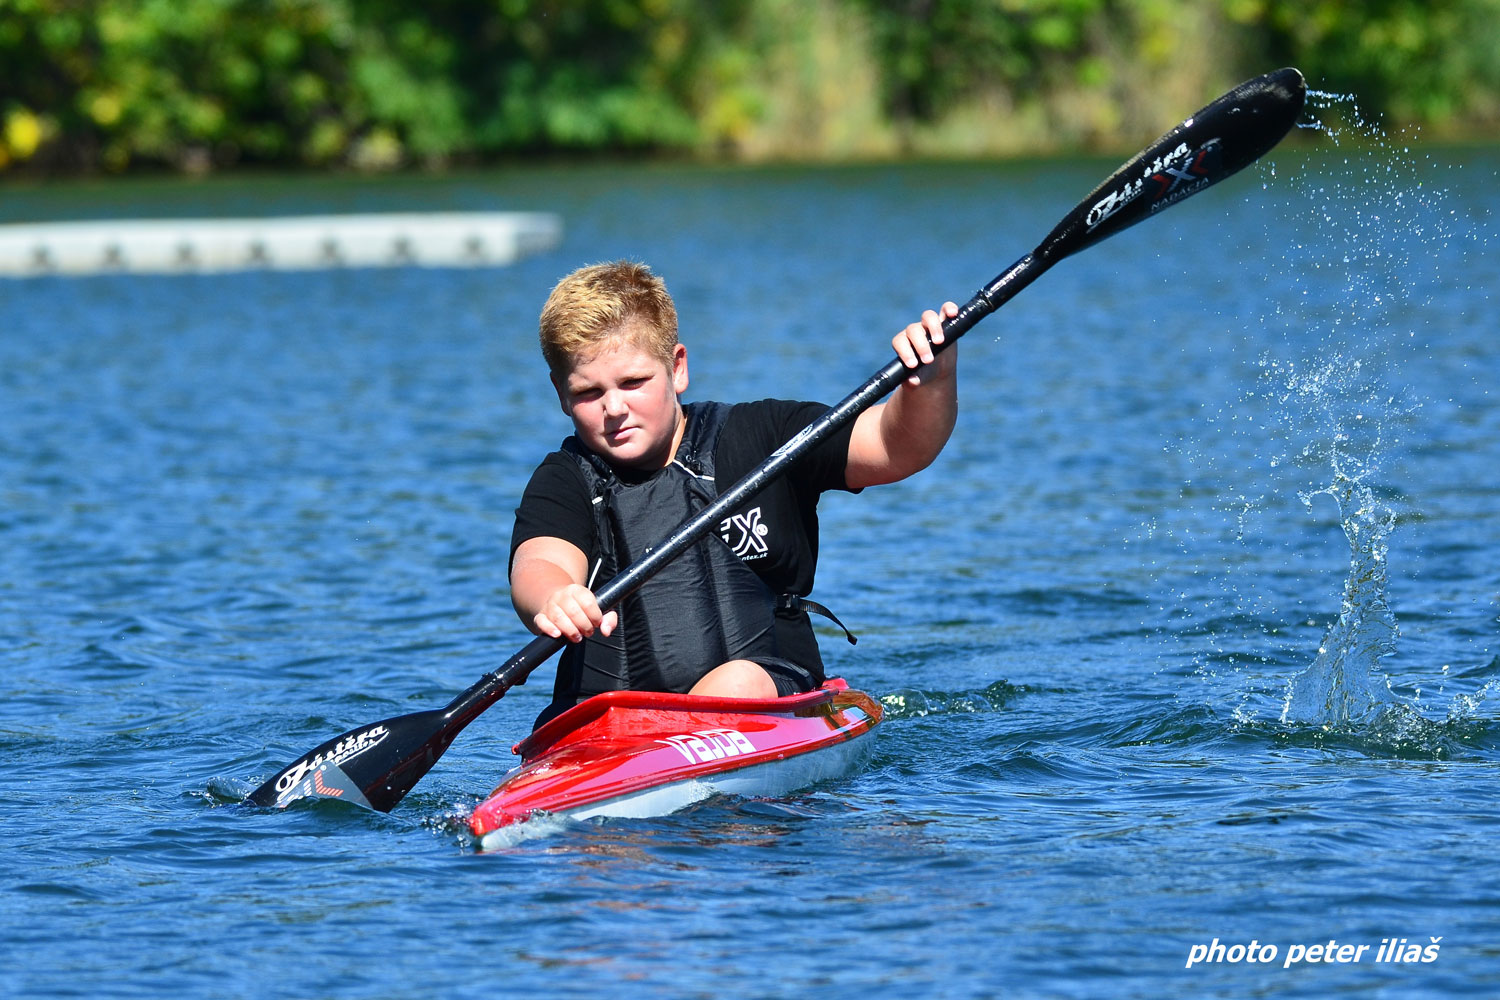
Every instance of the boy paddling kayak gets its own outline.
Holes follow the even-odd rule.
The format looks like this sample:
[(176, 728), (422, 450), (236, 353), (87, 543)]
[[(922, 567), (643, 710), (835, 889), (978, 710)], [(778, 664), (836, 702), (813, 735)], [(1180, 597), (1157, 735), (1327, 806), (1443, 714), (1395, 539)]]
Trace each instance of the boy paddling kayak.
[(817, 499), (827, 489), (853, 490), (902, 480), (931, 464), (951, 435), (957, 414), (956, 351), (933, 352), (944, 339), (942, 321), (958, 312), (951, 301), (900, 331), (891, 342), (911, 375), (889, 398), (819, 445), (615, 609), (602, 609), (590, 584), (608, 581), (824, 413), (823, 404), (769, 400), (737, 404), (681, 402), (689, 384), (688, 349), (678, 338), (676, 310), (662, 280), (643, 264), (621, 261), (580, 268), (557, 283), (540, 314), (540, 343), (560, 405), (575, 432), (537, 467), (517, 509), (510, 568), (513, 605), (532, 632), (569, 642), (559, 664), (553, 702), (537, 720), (537, 726), (593, 695), (612, 690), (650, 690), (718, 697), (766, 699), (813, 691), (826, 679), (807, 613), (814, 577), (818, 541)]
[[(931, 313), (894, 340), (898, 355), (845, 398), (770, 453), (756, 468), (643, 553), (599, 591), (593, 604), (610, 608), (627, 600), (658, 573), (723, 524), (754, 528), (749, 516), (734, 512), (897, 388), (934, 384), (942, 378), (911, 380), (916, 362), (941, 349), (950, 352), (955, 341), (1060, 261), (1236, 173), (1272, 149), (1296, 124), (1306, 97), (1305, 79), (1290, 66), (1245, 82), (1204, 107), (1130, 159), (1075, 206), (1037, 246), (999, 274), (956, 311), (946, 304), (940, 327), (934, 328)], [(350, 730), (325, 741), (266, 779), (246, 800), (254, 805), (283, 807), (304, 797), (338, 798), (384, 812), (392, 809), (435, 764), (463, 729), (572, 639), (544, 632), (441, 708), (394, 717)], [(906, 404), (885, 408), (877, 427), (879, 441), (924, 406)], [(591, 636), (578, 627), (579, 641), (603, 633), (606, 618), (581, 608)], [(681, 449), (695, 424), (684, 411), (684, 435), (672, 437)], [(601, 458), (602, 467), (589, 463), (605, 482), (615, 471)], [(846, 466), (856, 465), (852, 432), (845, 454)], [(622, 671), (612, 679), (616, 685), (634, 680)], [(674, 619), (670, 609), (656, 620), (669, 625)], [(860, 481), (857, 475), (846, 475), (845, 487)], [(719, 480), (701, 471), (699, 481)], [(803, 608), (813, 604), (792, 593)], [(568, 579), (565, 586), (591, 587)], [(767, 704), (751, 698), (745, 705)], [(600, 537), (611, 538), (612, 525)]]

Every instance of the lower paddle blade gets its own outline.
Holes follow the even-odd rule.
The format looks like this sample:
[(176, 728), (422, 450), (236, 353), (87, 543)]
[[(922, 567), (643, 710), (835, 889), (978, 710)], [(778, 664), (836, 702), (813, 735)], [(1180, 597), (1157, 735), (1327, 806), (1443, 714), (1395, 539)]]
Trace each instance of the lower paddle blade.
[(354, 729), (330, 740), (275, 774), (245, 800), (253, 805), (282, 808), (301, 798), (314, 797), (346, 801), (387, 813), (434, 764), (450, 744), (454, 735), (445, 710), (433, 710), (399, 717)]
[(288, 803), (298, 798), (311, 797), (331, 798), (349, 802), (370, 809), (374, 808), (355, 781), (336, 764), (330, 761), (317, 765), (301, 779), (301, 787), (291, 791), (295, 793), (283, 796)]

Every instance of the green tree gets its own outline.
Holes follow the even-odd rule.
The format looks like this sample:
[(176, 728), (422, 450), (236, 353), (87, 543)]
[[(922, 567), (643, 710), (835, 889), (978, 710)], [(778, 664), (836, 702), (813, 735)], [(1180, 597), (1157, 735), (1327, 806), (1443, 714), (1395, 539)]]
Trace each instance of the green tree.
[(1315, 86), (1354, 94), (1362, 106), (1393, 120), (1392, 124), (1422, 124), (1444, 131), (1491, 126), (1500, 118), (1500, 0), (1225, 0), (1226, 9), (1235, 22), (1244, 27), (1269, 59), (1301, 66)]
[(1301, 66), (1315, 86), (1355, 94), (1365, 112), (1451, 134), (1481, 133), (1500, 120), (1500, 0), (1223, 0), (1198, 5), (1164, 0), (547, 0), (114, 0), (0, 0), (0, 169), (123, 170), (141, 166), (199, 170), (242, 163), (383, 169), (549, 153), (627, 152), (804, 157), (908, 151), (1018, 152), (1129, 144), (1186, 106), (1245, 76), (1283, 63)]

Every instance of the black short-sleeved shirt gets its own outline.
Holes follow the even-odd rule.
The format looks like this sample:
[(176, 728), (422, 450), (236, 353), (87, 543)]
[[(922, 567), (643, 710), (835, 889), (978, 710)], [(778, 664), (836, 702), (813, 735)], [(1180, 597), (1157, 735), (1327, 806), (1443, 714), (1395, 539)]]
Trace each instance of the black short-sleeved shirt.
[[(759, 574), (774, 593), (809, 594), (813, 587), (818, 547), (817, 501), (822, 491), (850, 489), (844, 479), (852, 424), (840, 429), (793, 464), (788, 471), (732, 512), (719, 526), (720, 537)], [(548, 455), (532, 476), (517, 510), (511, 545), (511, 559), (520, 543), (535, 537), (556, 537), (572, 543), (587, 555), (591, 566), (598, 554), (589, 490), (575, 458), (560, 450)], [(720, 494), (730, 488), (786, 442), (828, 410), (822, 403), (767, 400), (732, 405), (715, 450), (715, 480)]]

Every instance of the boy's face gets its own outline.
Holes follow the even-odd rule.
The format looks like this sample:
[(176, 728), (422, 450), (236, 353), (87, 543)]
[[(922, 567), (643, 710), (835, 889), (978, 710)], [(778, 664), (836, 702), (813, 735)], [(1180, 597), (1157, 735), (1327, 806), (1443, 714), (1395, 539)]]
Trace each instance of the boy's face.
[(616, 468), (661, 469), (671, 461), (681, 420), (677, 396), (688, 387), (686, 347), (676, 344), (671, 366), (639, 347), (629, 335), (612, 336), (596, 354), (577, 358), (564, 379), (554, 381), (563, 411), (571, 418), (581, 442)]

